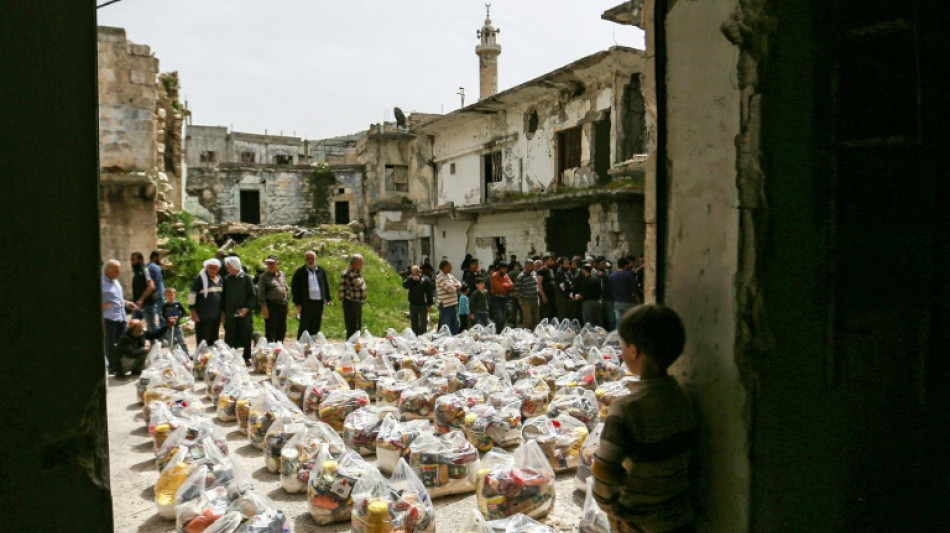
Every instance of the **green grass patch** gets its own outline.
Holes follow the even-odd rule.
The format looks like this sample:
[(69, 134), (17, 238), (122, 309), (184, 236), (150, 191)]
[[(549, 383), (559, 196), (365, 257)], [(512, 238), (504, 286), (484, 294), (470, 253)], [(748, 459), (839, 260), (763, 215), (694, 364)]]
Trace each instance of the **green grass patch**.
[[(399, 331), (409, 326), (407, 296), (397, 272), (365, 244), (337, 239), (329, 239), (319, 236), (296, 239), (289, 233), (279, 233), (248, 240), (234, 249), (252, 274), (267, 255), (278, 255), (280, 266), (289, 283), (295, 270), (304, 263), (304, 253), (308, 250), (317, 250), (317, 264), (327, 272), (334, 304), (325, 307), (322, 331), (328, 338), (343, 339), (345, 332), (341, 307), (337, 297), (337, 286), (341, 273), (347, 268), (349, 257), (356, 252), (364, 257), (363, 275), (369, 292), (363, 314), (363, 325), (375, 335), (383, 335), (390, 326)], [(177, 288), (183, 300), (195, 275), (200, 271), (204, 260), (213, 257), (215, 248), (208, 246), (200, 245), (189, 239), (170, 237), (167, 247), (172, 253), (167, 257), (176, 266), (166, 282)], [(295, 309), (291, 307), (288, 319), (288, 338), (295, 337), (298, 326)], [(255, 331), (264, 332), (263, 319), (258, 312), (254, 317)]]

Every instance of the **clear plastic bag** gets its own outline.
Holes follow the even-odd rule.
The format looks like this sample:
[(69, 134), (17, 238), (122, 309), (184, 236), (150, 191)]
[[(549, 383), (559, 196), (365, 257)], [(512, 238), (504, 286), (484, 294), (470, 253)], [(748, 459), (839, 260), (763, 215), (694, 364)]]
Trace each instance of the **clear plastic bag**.
[(608, 346), (602, 349), (593, 348), (588, 352), (587, 359), (595, 368), (595, 376), (598, 382), (614, 381), (620, 379), (622, 375), (620, 367), (622, 360), (619, 352)]
[(203, 380), (205, 367), (209, 361), (217, 355), (217, 352), (211, 347), (207, 346), (206, 341), (201, 341), (193, 354), (192, 365), (192, 369), (193, 375), (196, 380)]
[(282, 510), (267, 496), (255, 490), (251, 489), (246, 491), (235, 499), (230, 505), (228, 510), (240, 513), (244, 521), (239, 531), (250, 533), (290, 533), (291, 529), (289, 521)]
[(604, 423), (599, 423), (590, 434), (581, 447), (580, 454), (580, 460), (576, 471), (575, 482), (575, 490), (585, 490), (586, 483), (587, 479), (591, 477), (591, 467), (593, 462), (593, 458), (599, 448), (602, 432), (604, 427)]
[(387, 414), (384, 419), (377, 434), (376, 443), (377, 467), (384, 472), (392, 472), (400, 458), (408, 455), (410, 444), (420, 435), (426, 433), (432, 434), (433, 429), (427, 420), (417, 420), (405, 422), (401, 422), (391, 414)]
[(594, 365), (585, 365), (576, 370), (571, 371), (556, 379), (554, 388), (555, 392), (566, 387), (578, 387), (592, 391), (597, 389), (596, 370)]
[(216, 476), (223, 478), (229, 475), (234, 478), (234, 465), (217, 447), (211, 439), (204, 439), (194, 446), (186, 448), (182, 447), (174, 455), (160, 474), (154, 489), (156, 507), (160, 516), (168, 520), (173, 520), (176, 516), (175, 509), (176, 497), (179, 490), (200, 465), (208, 465), (218, 469)]
[(289, 376), (285, 383), (284, 391), (290, 401), (299, 408), (303, 409), (303, 404), (306, 393), (312, 384), (316, 377), (315, 373), (306, 370), (298, 366), (289, 371)]
[(416, 381), (402, 392), (397, 403), (401, 417), (405, 420), (426, 419), (431, 421), (434, 417), (435, 403), (436, 399), (446, 393), (448, 388), (446, 380), (438, 378), (428, 377)]
[(331, 392), (321, 403), (318, 411), (320, 419), (331, 426), (338, 432), (342, 432), (345, 419), (350, 414), (360, 408), (369, 405), (369, 396), (363, 390), (337, 390)]
[(242, 521), (239, 513), (228, 513), (227, 509), (230, 502), (226, 490), (220, 489), (212, 489), (201, 493), (195, 498), (180, 505), (176, 509), (176, 528), (179, 533), (190, 533), (216, 531), (224, 531), (228, 532), (235, 531)]
[(629, 383), (638, 381), (638, 378), (633, 378), (625, 377), (618, 381), (614, 381), (606, 382), (599, 386), (595, 391), (595, 395), (597, 399), (599, 407), (599, 412), (602, 419), (606, 418), (609, 407), (613, 401), (620, 397), (627, 395), (630, 391), (629, 387)]
[(522, 432), (525, 440), (534, 440), (539, 446), (542, 452), (555, 472), (564, 472), (576, 469), (580, 461), (580, 451), (588, 436), (588, 430), (584, 423), (566, 414), (562, 414), (556, 419), (551, 419), (543, 415), (527, 420), (524, 425)]
[(436, 398), (434, 420), (436, 429), (441, 433), (446, 433), (454, 429), (460, 429), (464, 426), (465, 416), (471, 407), (485, 402), (487, 397), (484, 392), (473, 389), (462, 389), (455, 392)]
[(237, 406), (240, 399), (258, 390), (257, 386), (249, 377), (244, 379), (232, 379), (222, 390), (218, 397), (216, 412), (216, 417), (223, 422), (229, 422), (237, 420)]
[(248, 416), (247, 432), (249, 443), (255, 447), (262, 450), (264, 447), (264, 441), (268, 430), (273, 422), (287, 411), (286, 407), (280, 402), (273, 389), (268, 389), (269, 385), (265, 384), (264, 393), (256, 397), (250, 408)]
[(494, 531), (487, 523), (487, 522), (482, 515), (476, 508), (466, 513), (456, 533), (494, 533)]
[(608, 516), (599, 506), (593, 496), (593, 478), (588, 478), (584, 485), (585, 495), (581, 518), (578, 525), (578, 529), (580, 533), (611, 533), (611, 530)]
[(224, 455), (228, 454), (229, 450), (226, 438), (221, 435), (215, 425), (209, 419), (199, 419), (180, 426), (171, 433), (156, 452), (156, 465), (160, 473), (171, 458), (182, 448), (188, 448), (195, 445), (205, 438), (210, 438)]
[(249, 380), (250, 376), (247, 371), (243, 363), (238, 364), (228, 363), (222, 367), (213, 380), (207, 385), (206, 390), (209, 398), (216, 401), (225, 388), (233, 381), (238, 381)]
[(302, 432), (305, 426), (299, 416), (295, 417), (293, 413), (282, 411), (270, 426), (265, 435), (263, 447), (265, 466), (268, 472), (275, 474), (281, 472), (281, 452), (286, 442), (296, 434)]
[(368, 394), (370, 398), (375, 398), (377, 391), (377, 381), (382, 377), (391, 376), (395, 373), (391, 366), (387, 365), (387, 360), (378, 356), (367, 355), (357, 364), (353, 380), (353, 388), (357, 390), (362, 390)]
[(373, 471), (382, 479), (378, 471), (353, 451), (346, 451), (338, 459), (334, 459), (327, 449), (322, 449), (313, 466), (307, 486), (309, 512), (314, 521), (321, 525), (351, 520), (353, 505), (353, 492), (364, 472)]
[(441, 436), (425, 434), (414, 440), (410, 446), (409, 464), (428, 490), (433, 499), (451, 495), (474, 491), (479, 459), (477, 451), (459, 430), (455, 430)]
[(388, 414), (396, 415), (398, 411), (392, 407), (379, 407), (370, 405), (361, 408), (349, 414), (344, 422), (343, 431), (343, 439), (347, 448), (355, 451), (362, 455), (371, 455), (376, 453), (376, 439), (383, 421)]
[(556, 418), (563, 413), (567, 414), (581, 421), (587, 426), (588, 430), (592, 430), (600, 420), (599, 407), (594, 391), (572, 387), (558, 392), (550, 404), (547, 414), (550, 418)]
[(476, 493), (479, 511), (488, 519), (492, 520), (506, 517), (521, 513), (533, 518), (539, 518), (545, 516), (553, 509), (555, 501), (555, 492), (554, 488), (555, 474), (535, 441), (529, 441), (513, 455), (495, 448), (486, 454), (482, 461), (482, 467), (478, 472)]
[(557, 533), (554, 529), (546, 525), (540, 523), (528, 516), (519, 513), (511, 516), (509, 518), (491, 521), (487, 525), (496, 533)]
[(340, 374), (333, 372), (325, 372), (325, 373), (315, 377), (307, 389), (304, 395), (302, 408), (304, 413), (313, 418), (318, 417), (320, 405), (323, 401), (331, 392), (339, 390), (350, 390), (349, 386)]
[(400, 459), (390, 479), (389, 484), (394, 493), (395, 501), (390, 509), (392, 517), (393, 530), (411, 533), (435, 533), (434, 507), (429, 492), (419, 478), (404, 459)]
[(550, 400), (551, 392), (544, 380), (537, 378), (526, 378), (518, 381), (514, 384), (512, 389), (514, 393), (521, 401), (521, 409), (522, 417), (525, 419), (544, 414), (548, 407)]
[(391, 533), (393, 529), (393, 520), (392, 511), (395, 501), (395, 497), (386, 480), (377, 468), (369, 466), (352, 489), (351, 533)]
[[(521, 402), (509, 394), (495, 394), (488, 400), (492, 403), (473, 406), (466, 415), (463, 428), (465, 436), (479, 451), (486, 451), (498, 446), (505, 448), (516, 446), (522, 442), (521, 429)], [(504, 399), (500, 401), (491, 401), (496, 398)]]
[(419, 378), (413, 370), (405, 369), (399, 369), (392, 377), (382, 377), (377, 380), (377, 404), (396, 407), (403, 391)]
[(247, 434), (247, 430), (251, 407), (261, 395), (267, 394), (261, 386), (255, 383), (253, 386), (245, 387), (238, 390), (235, 399), (235, 416), (238, 423), (238, 427), (243, 433)]

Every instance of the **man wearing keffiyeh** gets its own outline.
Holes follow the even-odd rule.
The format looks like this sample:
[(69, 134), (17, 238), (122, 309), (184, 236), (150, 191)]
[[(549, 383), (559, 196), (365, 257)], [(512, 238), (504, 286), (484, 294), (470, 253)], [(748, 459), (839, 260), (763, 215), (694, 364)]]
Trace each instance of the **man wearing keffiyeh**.
[(200, 343), (203, 339), (210, 348), (219, 337), (219, 326), (222, 321), (222, 293), (223, 281), (219, 275), (220, 265), (217, 259), (209, 259), (204, 262), (202, 271), (194, 278), (188, 297), (188, 305), (191, 310), (191, 318), (195, 326), (196, 342)]

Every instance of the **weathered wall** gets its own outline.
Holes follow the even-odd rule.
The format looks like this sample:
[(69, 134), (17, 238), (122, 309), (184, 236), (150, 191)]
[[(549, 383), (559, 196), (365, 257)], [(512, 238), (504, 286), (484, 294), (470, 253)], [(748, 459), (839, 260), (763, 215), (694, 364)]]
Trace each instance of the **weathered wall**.
[(143, 171), (155, 168), (159, 162), (155, 119), (156, 107), (158, 99), (156, 80), (159, 68), (158, 59), (153, 56), (148, 46), (136, 44), (126, 40), (125, 30), (120, 28), (100, 27), (98, 31), (99, 123), (100, 163), (103, 168), (118, 167), (126, 171), (138, 170)]
[(186, 129), (185, 146), (185, 159), (188, 168), (207, 167), (214, 167), (217, 163), (201, 162), (201, 154), (207, 152), (215, 152), (219, 158), (219, 162), (223, 161), (228, 151), (228, 131), (226, 127), (220, 126), (210, 126), (188, 125)]
[(330, 166), (336, 178), (336, 184), (333, 189), (333, 195), (331, 199), (330, 211), (331, 217), (335, 217), (335, 202), (349, 202), (349, 208), (350, 220), (358, 220), (362, 219), (364, 211), (363, 176), (363, 167), (358, 165), (349, 165), (345, 166)]
[[(10, 126), (1, 131), (5, 176), (0, 214), (0, 296), (6, 305), (0, 329), (10, 370), (0, 376), (0, 395), (7, 410), (3, 416), (3, 436), (0, 440), (0, 514), (6, 531), (82, 531), (90, 533), (111, 533), (113, 529), (109, 488), (108, 430), (105, 408), (105, 376), (100, 299), (97, 172), (98, 168), (96, 98), (96, 11), (86, 2), (39, 3), (5, 2), (0, 25), (4, 73), (0, 80), (0, 114)], [(41, 277), (52, 282), (33, 282)]]
[(311, 167), (263, 166), (237, 166), (227, 165), (216, 168), (188, 168), (187, 191), (189, 196), (196, 197), (201, 206), (213, 213), (215, 222), (240, 221), (240, 190), (260, 191), (261, 225), (301, 225), (307, 221), (310, 209), (309, 178), (313, 171)]
[(712, 3), (678, 2), (667, 16), (668, 76), (668, 149), (671, 162), (670, 177), (668, 252), (666, 259), (666, 303), (680, 314), (687, 329), (687, 347), (673, 372), (691, 395), (700, 424), (700, 447), (695, 474), (702, 530), (721, 532), (747, 530), (750, 484), (746, 394), (735, 363), (736, 321), (735, 281), (739, 254), (739, 216), (737, 208), (735, 136), (739, 133), (740, 99), (736, 76), (737, 50), (723, 37), (719, 26), (732, 15), (736, 1)]
[[(477, 222), (471, 230), (472, 239), (476, 241), (486, 238), (505, 237), (506, 255), (515, 254), (520, 258), (545, 253), (547, 233), (544, 220), (549, 216), (549, 210), (543, 209), (536, 210), (508, 212), (486, 215), (479, 215)], [(485, 265), (490, 264), (494, 257), (478, 255), (479, 260)], [(480, 249), (476, 248), (479, 253), (485, 253)]]
[(631, 255), (638, 256), (642, 254), (645, 235), (645, 226), (643, 216), (643, 198), (622, 202), (597, 203), (590, 205), (590, 221), (591, 239), (588, 243), (586, 253), (593, 256), (602, 255), (615, 262), (620, 256)]
[(470, 238), (473, 221), (469, 220), (454, 220), (447, 216), (442, 216), (434, 226), (434, 251), (433, 264), (437, 266), (436, 259), (440, 259), (443, 255), (447, 257), (459, 266), (466, 253), (472, 253), (482, 262), (483, 266), (487, 266), (493, 258), (490, 252), (477, 252), (473, 249), (475, 238)]
[[(114, 257), (127, 266), (132, 252), (140, 252), (147, 257), (157, 244), (156, 238), (157, 216), (155, 207), (156, 185), (140, 175), (102, 173), (100, 177), (100, 250), (103, 261)], [(131, 294), (131, 268), (122, 268), (120, 279), (127, 294)]]

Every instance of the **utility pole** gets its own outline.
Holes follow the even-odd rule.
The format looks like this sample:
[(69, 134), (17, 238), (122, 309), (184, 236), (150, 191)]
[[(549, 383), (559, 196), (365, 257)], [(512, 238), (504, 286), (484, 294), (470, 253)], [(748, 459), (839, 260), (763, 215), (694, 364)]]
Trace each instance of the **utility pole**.
[(459, 87), (459, 92), (457, 93), (460, 97), (461, 101), (461, 107), (464, 108), (465, 95), (465, 91), (464, 87)]

